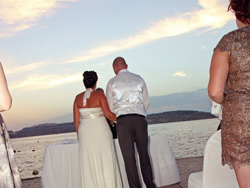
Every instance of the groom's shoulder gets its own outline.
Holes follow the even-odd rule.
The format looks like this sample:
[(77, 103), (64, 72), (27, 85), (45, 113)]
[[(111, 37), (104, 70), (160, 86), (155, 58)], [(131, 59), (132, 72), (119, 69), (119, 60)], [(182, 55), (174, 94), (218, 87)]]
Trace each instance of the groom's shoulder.
[(116, 76), (112, 77), (109, 81), (108, 83), (112, 82), (117, 78), (117, 74)]
[(135, 80), (139, 80), (137, 81), (142, 80), (144, 79), (138, 74), (132, 72), (128, 72), (128, 75), (127, 75), (130, 79)]
[(129, 72), (130, 74), (136, 77), (140, 77), (141, 79), (141, 76), (140, 75), (135, 73)]
[(109, 81), (108, 80), (107, 87), (112, 87), (112, 86), (116, 81), (116, 76), (112, 77)]

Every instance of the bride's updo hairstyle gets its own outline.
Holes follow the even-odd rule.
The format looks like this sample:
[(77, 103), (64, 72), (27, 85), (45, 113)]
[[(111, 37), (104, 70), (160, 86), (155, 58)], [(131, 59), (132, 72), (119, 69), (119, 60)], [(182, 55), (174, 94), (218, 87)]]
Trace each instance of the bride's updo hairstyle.
[(236, 18), (240, 21), (245, 24), (250, 24), (250, 1), (248, 0), (230, 0), (230, 4), (229, 5), (228, 10), (232, 10), (235, 14)]
[(98, 79), (97, 73), (94, 71), (85, 71), (83, 74), (83, 82), (86, 88), (90, 88), (94, 87), (94, 86), (96, 83)]

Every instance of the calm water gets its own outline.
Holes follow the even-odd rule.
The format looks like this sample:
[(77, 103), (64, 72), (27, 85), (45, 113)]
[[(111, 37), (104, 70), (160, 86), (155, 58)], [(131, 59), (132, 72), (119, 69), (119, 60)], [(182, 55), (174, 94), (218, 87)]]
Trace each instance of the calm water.
[[(219, 119), (209, 119), (205, 120), (201, 120), (178, 122), (158, 124), (149, 125), (149, 130), (148, 128), (149, 135), (166, 135), (173, 152), (176, 158), (182, 158), (199, 156), (203, 156), (204, 149), (206, 142), (211, 135), (216, 131), (219, 123)], [(16, 150), (16, 155), (15, 153), (17, 163), (20, 173), (22, 179), (30, 178), (34, 177), (41, 176), (42, 172), (43, 158), (45, 149), (48, 144), (60, 144), (62, 140), (67, 139), (76, 139), (76, 133), (66, 133), (64, 134), (56, 134), (52, 135), (40, 136), (21, 138), (12, 139), (13, 150)], [(38, 170), (39, 174), (36, 176), (32, 175), (33, 170)]]

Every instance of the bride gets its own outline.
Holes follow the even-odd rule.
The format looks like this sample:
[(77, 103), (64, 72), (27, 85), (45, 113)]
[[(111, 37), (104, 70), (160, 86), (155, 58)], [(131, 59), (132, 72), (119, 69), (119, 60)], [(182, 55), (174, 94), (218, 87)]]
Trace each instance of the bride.
[(77, 134), (79, 144), (80, 162), (81, 176), (82, 188), (121, 188), (122, 186), (120, 175), (117, 163), (116, 155), (114, 150), (114, 146), (111, 132), (108, 124), (106, 118), (112, 121), (116, 120), (115, 114), (110, 111), (105, 95), (102, 93), (94, 91), (96, 87), (96, 83), (98, 79), (96, 72), (92, 71), (85, 71), (83, 74), (83, 81), (86, 88), (86, 91), (77, 95), (74, 102), (74, 123)]

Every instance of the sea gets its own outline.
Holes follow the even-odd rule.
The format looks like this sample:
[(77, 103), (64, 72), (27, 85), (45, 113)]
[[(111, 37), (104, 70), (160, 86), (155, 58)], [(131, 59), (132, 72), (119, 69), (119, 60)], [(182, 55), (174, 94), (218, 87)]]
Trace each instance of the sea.
[[(165, 135), (168, 141), (174, 155), (176, 159), (181, 158), (203, 156), (204, 152), (205, 145), (209, 137), (214, 133), (215, 133), (219, 124), (219, 120), (215, 118), (211, 119), (188, 121), (176, 122), (157, 124), (152, 124), (148, 126), (148, 131), (149, 135)], [(60, 144), (63, 140), (68, 139), (72, 139), (77, 140), (77, 136), (75, 132), (70, 133), (57, 134), (40, 136), (17, 138), (11, 139), (12, 145), (15, 152), (15, 156), (18, 168), (20, 173), (21, 179), (26, 179), (30, 178), (39, 177), (42, 175), (43, 159), (46, 146), (52, 144)], [(33, 175), (34, 170), (38, 171), (38, 175)]]

